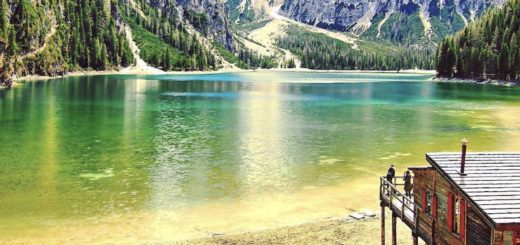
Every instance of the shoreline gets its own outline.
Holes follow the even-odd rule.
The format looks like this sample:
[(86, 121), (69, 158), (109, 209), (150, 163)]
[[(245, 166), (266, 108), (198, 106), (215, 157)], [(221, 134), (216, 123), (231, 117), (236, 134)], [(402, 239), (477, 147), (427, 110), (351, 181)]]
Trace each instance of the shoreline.
[(19, 77), (15, 77), (12, 87), (16, 87), (21, 86), (24, 82), (28, 82), (42, 80), (48, 80), (82, 76), (113, 75), (207, 75), (229, 73), (242, 73), (265, 72), (288, 72), (311, 73), (338, 73), (383, 74), (415, 74), (432, 75), (431, 81), (443, 83), (461, 83), (502, 86), (511, 87), (520, 86), (520, 81), (506, 81), (489, 79), (485, 80), (454, 78), (443, 78), (436, 77), (436, 70), (407, 69), (398, 71), (394, 70), (316, 70), (305, 68), (293, 68), (289, 69), (285, 68), (261, 69), (250, 69), (228, 68), (210, 71), (173, 71), (165, 72), (155, 68), (147, 67), (128, 67), (120, 70), (90, 71), (74, 71), (62, 76), (52, 76), (30, 75)]
[(448, 83), (458, 83), (469, 84), (490, 85), (512, 87), (520, 86), (520, 81), (510, 81), (498, 80), (488, 79), (484, 80), (456, 78), (442, 78), (435, 77), (434, 76), (433, 81), (437, 82)]
[[(241, 233), (207, 233), (206, 237), (175, 242), (175, 244), (195, 245), (204, 244), (376, 244), (380, 242), (380, 233), (381, 223), (379, 214), (373, 217), (367, 217), (360, 219), (355, 219), (347, 215), (339, 217), (330, 217), (295, 225), (270, 228), (254, 231), (249, 231)], [(399, 224), (397, 231), (398, 244), (404, 244), (408, 243), (412, 240), (410, 228), (403, 224)], [(390, 219), (386, 219), (386, 226), (391, 228)], [(391, 215), (390, 211), (385, 210), (386, 215)], [(390, 243), (390, 235), (385, 239)]]
[(155, 70), (141, 69), (137, 69), (134, 67), (119, 70), (91, 71), (74, 71), (62, 76), (52, 76), (30, 75), (19, 77), (15, 77), (13, 87), (24, 81), (47, 80), (64, 78), (68, 77), (85, 76), (108, 75), (206, 75), (228, 73), (237, 73), (260, 72), (297, 72), (320, 73), (385, 73), (392, 74), (390, 73), (409, 74), (416, 74), (435, 75), (435, 70), (420, 70), (412, 69), (396, 71), (397, 70), (316, 70), (304, 68), (284, 69), (286, 68), (262, 69), (229, 69), (229, 68), (212, 71), (174, 71), (166, 72)]
[[(356, 219), (347, 214), (326, 217), (318, 219), (310, 220), (292, 225), (273, 226), (265, 227), (260, 226), (256, 229), (250, 229), (236, 232), (232, 231), (221, 231), (217, 232), (209, 231), (202, 227), (193, 227), (200, 235), (180, 239), (167, 235), (151, 236), (147, 233), (134, 235), (124, 234), (108, 235), (95, 238), (88, 236), (76, 236), (70, 237), (66, 231), (60, 230), (51, 233), (55, 235), (48, 236), (33, 232), (30, 236), (8, 236), (0, 238), (0, 244), (25, 243), (31, 244), (52, 243), (50, 244), (74, 243), (108, 243), (141, 244), (145, 243), (194, 245), (219, 244), (340, 244), (376, 244), (380, 242), (381, 222), (380, 213), (370, 216)], [(398, 244), (406, 244), (412, 240), (410, 228), (399, 221), (397, 232)], [(385, 224), (387, 233), (391, 225), (391, 219), (387, 218)], [(385, 208), (385, 216), (391, 216), (391, 211)], [(389, 245), (391, 237), (387, 236), (386, 240)], [(80, 229), (89, 229), (88, 226)]]

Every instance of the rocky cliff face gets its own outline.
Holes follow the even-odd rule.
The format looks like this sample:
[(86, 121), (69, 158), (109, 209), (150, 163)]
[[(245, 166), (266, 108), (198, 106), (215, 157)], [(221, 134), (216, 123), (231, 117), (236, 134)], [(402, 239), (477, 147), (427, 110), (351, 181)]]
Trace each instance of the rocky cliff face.
[(385, 4), (370, 6), (370, 1), (344, 0), (300, 1), (301, 0), (286, 0), (281, 8), (281, 14), (295, 20), (308, 24), (324, 28), (345, 31), (357, 23), (365, 14), (369, 12), (370, 8), (375, 8), (376, 11), (381, 12)]
[(219, 1), (215, 0), (177, 0), (177, 3), (185, 8), (185, 13), (191, 11), (201, 14), (206, 14), (208, 19), (207, 20), (207, 29), (206, 33), (209, 34), (209, 37), (225, 45), (228, 49), (232, 49), (233, 45), (233, 38), (232, 34), (230, 30), (228, 18), (228, 11), (227, 6), (223, 3)]
[(146, 2), (150, 7), (162, 10), (169, 8), (175, 8), (175, 11), (169, 11), (173, 18), (180, 20), (184, 20), (188, 22), (205, 36), (218, 42), (230, 49), (233, 47), (233, 38), (229, 26), (227, 5), (221, 1), (215, 0), (147, 0)]
[(246, 24), (256, 20), (262, 19), (268, 16), (273, 7), (281, 5), (285, 0), (226, 0), (226, 3), (229, 7), (229, 15), (232, 21), (238, 24)]
[(308, 24), (324, 28), (342, 31), (347, 31), (375, 39), (385, 39), (396, 42), (410, 44), (420, 40), (429, 39), (435, 41), (459, 30), (476, 17), (480, 15), (489, 7), (502, 5), (505, 0), (372, 0), (322, 0), (318, 1), (298, 0), (285, 0), (280, 10), (280, 14), (295, 20)]

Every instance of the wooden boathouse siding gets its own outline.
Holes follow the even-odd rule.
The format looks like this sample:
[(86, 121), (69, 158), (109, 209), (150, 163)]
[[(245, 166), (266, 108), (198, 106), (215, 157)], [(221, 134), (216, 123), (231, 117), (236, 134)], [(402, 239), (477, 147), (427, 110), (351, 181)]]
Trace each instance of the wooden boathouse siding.
[(483, 245), (487, 245), (491, 244), (492, 230), (483, 220), (478, 214), (474, 207), (468, 209), (466, 220), (467, 218), (467, 240), (473, 242), (467, 244)]
[[(448, 220), (448, 193), (450, 192), (457, 196), (462, 197), (458, 191), (450, 185), (448, 181), (433, 168), (410, 168), (414, 173), (414, 182), (413, 193), (415, 202), (420, 204), (421, 209), (418, 213), (419, 223), (418, 235), (429, 244), (445, 244), (462, 245), (464, 244), (487, 245), (491, 244), (491, 229), (483, 217), (478, 214), (469, 202), (465, 202), (466, 206), (466, 231), (463, 237), (457, 236), (449, 229)], [(424, 194), (421, 194), (428, 189), (433, 195), (432, 202), (436, 199), (436, 205), (432, 203), (432, 209), (432, 214), (428, 214), (422, 207)]]
[[(466, 217), (466, 232), (472, 240), (468, 240), (468, 244), (475, 244), (520, 245), (520, 153), (471, 153), (466, 156), (465, 166), (465, 175), (461, 175), (461, 153), (431, 153), (426, 155), (426, 159), (440, 175), (445, 176), (452, 186), (466, 201), (469, 208)], [(484, 236), (489, 237), (484, 240)]]

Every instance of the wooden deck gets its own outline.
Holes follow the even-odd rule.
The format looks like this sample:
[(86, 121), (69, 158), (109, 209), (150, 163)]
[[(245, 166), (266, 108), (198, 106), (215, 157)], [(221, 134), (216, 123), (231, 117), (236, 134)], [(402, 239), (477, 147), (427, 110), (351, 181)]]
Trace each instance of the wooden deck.
[(397, 179), (402, 179), (400, 178), (393, 179), (395, 184), (393, 184), (387, 181), (385, 177), (380, 177), (380, 199), (382, 210), (382, 232), (381, 236), (382, 244), (384, 244), (384, 208), (387, 207), (391, 210), (393, 215), (392, 220), (392, 244), (396, 244), (395, 218), (399, 218), (405, 224), (409, 227), (414, 235), (414, 244), (417, 244), (417, 238), (421, 235), (417, 233), (418, 229), (418, 215), (419, 207), (415, 204), (413, 199), (406, 197), (404, 193), (399, 190), (396, 186), (401, 185), (397, 183)]
[(380, 192), (380, 198), (381, 202), (384, 206), (388, 207), (406, 224), (412, 229), (415, 229), (417, 226), (416, 214), (419, 208), (414, 203), (413, 199), (406, 197), (395, 185), (390, 183), (383, 177), (381, 177)]

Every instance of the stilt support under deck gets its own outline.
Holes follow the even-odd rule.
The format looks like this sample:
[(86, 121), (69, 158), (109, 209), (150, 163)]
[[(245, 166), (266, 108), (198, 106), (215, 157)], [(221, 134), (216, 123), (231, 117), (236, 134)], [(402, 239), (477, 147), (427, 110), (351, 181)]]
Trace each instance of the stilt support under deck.
[(385, 245), (385, 206), (382, 201), (380, 205), (381, 207), (381, 245)]
[(407, 225), (413, 231), (413, 244), (417, 244), (419, 238), (418, 229), (419, 225), (418, 212), (421, 208), (414, 202), (413, 198), (408, 197), (398, 190), (398, 189), (393, 183), (388, 181), (385, 176), (380, 178), (380, 188), (379, 192), (380, 196), (381, 218), (381, 245), (385, 245), (385, 238), (386, 234), (385, 227), (386, 220), (385, 219), (385, 207), (388, 207), (392, 213), (392, 238), (391, 236), (392, 245), (397, 245), (397, 218), (401, 219), (405, 225)]
[(392, 245), (397, 245), (397, 235), (396, 224), (397, 216), (393, 211), (392, 214)]
[(411, 244), (416, 245), (418, 245), (418, 237), (416, 233), (414, 232), (412, 232), (413, 243)]

